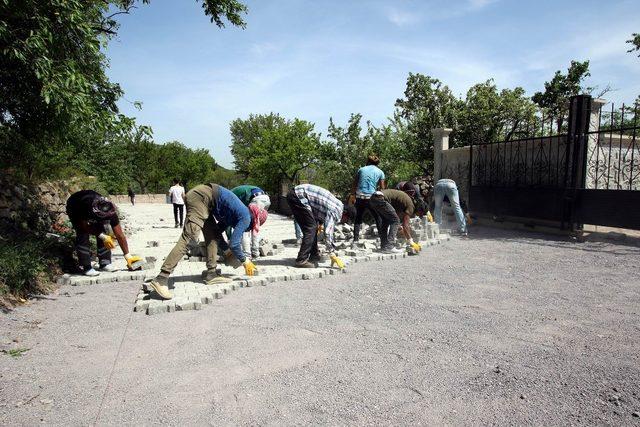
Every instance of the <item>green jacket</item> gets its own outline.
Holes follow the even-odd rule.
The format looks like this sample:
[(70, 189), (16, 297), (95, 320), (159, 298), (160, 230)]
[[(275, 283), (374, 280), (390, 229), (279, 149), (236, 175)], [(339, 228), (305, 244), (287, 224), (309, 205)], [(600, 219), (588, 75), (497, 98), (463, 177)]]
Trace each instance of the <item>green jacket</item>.
[(256, 186), (248, 185), (241, 185), (236, 187), (231, 190), (246, 206), (248, 206), (253, 196), (253, 193), (257, 191), (263, 192), (263, 190)]

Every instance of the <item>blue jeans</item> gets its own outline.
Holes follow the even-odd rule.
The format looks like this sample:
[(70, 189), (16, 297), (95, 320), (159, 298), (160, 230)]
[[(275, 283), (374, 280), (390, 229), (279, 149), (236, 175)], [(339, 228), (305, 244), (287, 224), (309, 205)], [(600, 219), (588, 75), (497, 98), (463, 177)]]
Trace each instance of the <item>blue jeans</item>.
[(459, 230), (462, 233), (466, 233), (466, 224), (465, 217), (460, 204), (458, 190), (455, 181), (448, 179), (441, 179), (436, 184), (434, 189), (435, 215), (435, 221), (438, 225), (442, 223), (442, 208), (444, 196), (446, 195), (454, 209), (455, 215)]

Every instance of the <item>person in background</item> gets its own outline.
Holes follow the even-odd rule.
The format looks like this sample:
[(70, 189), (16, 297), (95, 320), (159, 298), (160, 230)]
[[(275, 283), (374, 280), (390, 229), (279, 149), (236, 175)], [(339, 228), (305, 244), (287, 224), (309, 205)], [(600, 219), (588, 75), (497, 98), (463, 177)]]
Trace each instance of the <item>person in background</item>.
[(434, 210), (435, 222), (441, 226), (442, 220), (443, 199), (446, 196), (453, 207), (459, 232), (463, 236), (467, 236), (467, 227), (464, 213), (461, 208), (458, 189), (455, 181), (448, 179), (439, 179), (435, 185), (434, 190)]
[(428, 212), (428, 207), (426, 202), (424, 199), (419, 187), (411, 181), (402, 181), (396, 185), (395, 189), (400, 190), (406, 193), (413, 200), (415, 207), (415, 214), (420, 217), (425, 216)]
[(130, 199), (132, 205), (135, 205), (135, 194), (131, 186), (128, 186), (127, 192)]
[(365, 210), (369, 210), (374, 218), (378, 231), (380, 228), (380, 219), (378, 215), (369, 205), (369, 200), (371, 196), (378, 188), (382, 189), (386, 188), (385, 175), (383, 171), (378, 168), (379, 158), (374, 155), (369, 155), (367, 161), (367, 165), (359, 169), (354, 180), (351, 194), (347, 203), (352, 205), (355, 201), (356, 215), (354, 221), (354, 236), (353, 240), (354, 244), (359, 240), (359, 234)]
[(296, 245), (299, 246), (301, 245), (302, 241), (303, 234), (300, 225), (294, 220), (294, 230), (296, 238)]
[(141, 258), (130, 254), (127, 240), (121, 227), (115, 205), (100, 194), (92, 190), (82, 190), (71, 195), (68, 199), (66, 205), (66, 211), (76, 234), (75, 248), (79, 262), (84, 274), (88, 276), (96, 276), (100, 274), (92, 266), (92, 259), (90, 245), (90, 235), (96, 236), (97, 252), (99, 263), (99, 270), (107, 272), (111, 272), (116, 270), (111, 261), (111, 250), (115, 248), (117, 242), (123, 251), (127, 266), (131, 270), (138, 268), (142, 262)]
[(169, 195), (171, 203), (173, 204), (173, 209), (175, 224), (175, 228), (183, 227), (184, 205), (184, 200), (185, 192), (178, 179), (173, 179), (173, 186), (169, 190), (167, 194)]
[[(243, 233), (252, 227), (251, 215), (248, 208), (229, 190), (216, 184), (211, 183), (194, 187), (185, 195), (186, 205), (186, 221), (180, 238), (165, 260), (158, 275), (149, 284), (161, 298), (166, 299), (174, 298), (168, 288), (168, 281), (169, 277), (177, 265), (184, 257), (188, 249), (189, 242), (197, 239), (201, 229), (204, 235), (206, 252), (206, 272), (204, 276), (204, 283), (208, 285), (230, 282), (232, 279), (219, 275), (216, 270), (219, 244), (223, 252), (225, 263), (236, 268), (243, 264), (247, 276), (254, 276), (257, 272), (257, 268), (243, 253), (241, 243)], [(233, 231), (229, 243), (225, 242), (222, 233), (227, 227), (231, 227)]]
[[(254, 259), (259, 257), (259, 246), (260, 238), (259, 234), (260, 228), (266, 221), (268, 216), (268, 210), (271, 204), (269, 196), (260, 187), (249, 185), (241, 185), (230, 190), (242, 201), (244, 205), (248, 207), (252, 217), (252, 228), (250, 232), (245, 232), (243, 236), (242, 243), (243, 250), (246, 256)], [(227, 233), (230, 235), (230, 229)]]
[(339, 269), (344, 269), (345, 265), (335, 253), (334, 236), (335, 226), (343, 217), (344, 204), (328, 190), (311, 184), (301, 184), (290, 190), (287, 196), (287, 201), (296, 221), (301, 228), (303, 235), (295, 266), (299, 268), (315, 268), (320, 256), (318, 248), (318, 235), (323, 229), (326, 247), (331, 260), (331, 266), (336, 265)]

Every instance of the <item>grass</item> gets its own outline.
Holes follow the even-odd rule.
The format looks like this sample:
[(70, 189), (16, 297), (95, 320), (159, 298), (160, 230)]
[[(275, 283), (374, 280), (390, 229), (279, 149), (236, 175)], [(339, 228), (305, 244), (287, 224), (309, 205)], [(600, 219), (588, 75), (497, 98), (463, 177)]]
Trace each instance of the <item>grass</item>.
[(13, 349), (7, 350), (2, 350), (3, 353), (8, 355), (14, 358), (20, 357), (25, 353), (31, 349), (28, 348), (17, 348)]

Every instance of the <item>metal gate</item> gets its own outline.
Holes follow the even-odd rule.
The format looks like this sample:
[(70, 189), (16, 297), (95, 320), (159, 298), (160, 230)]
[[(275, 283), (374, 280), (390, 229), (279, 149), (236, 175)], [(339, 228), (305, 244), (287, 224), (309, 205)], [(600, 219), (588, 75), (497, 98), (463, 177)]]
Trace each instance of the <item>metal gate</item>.
[(541, 127), (525, 138), (496, 142), (472, 143), (470, 147), (469, 176), (469, 207), (472, 212), (491, 216), (525, 218), (556, 224), (562, 229), (577, 230), (588, 224), (640, 229), (640, 146), (636, 140), (639, 133), (637, 107), (616, 109), (612, 104), (610, 113), (602, 111), (603, 103), (587, 95), (572, 97), (566, 133), (554, 135), (545, 134), (545, 119)]

